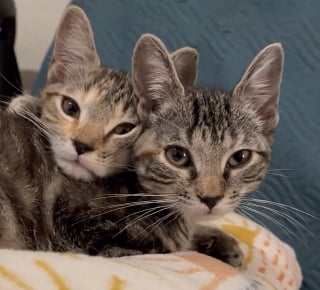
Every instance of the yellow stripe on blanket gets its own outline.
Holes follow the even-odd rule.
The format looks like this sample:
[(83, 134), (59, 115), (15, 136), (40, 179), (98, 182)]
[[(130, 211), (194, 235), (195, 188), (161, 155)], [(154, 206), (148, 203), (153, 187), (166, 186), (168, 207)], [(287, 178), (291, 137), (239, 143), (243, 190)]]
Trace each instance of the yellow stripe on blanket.
[(47, 262), (46, 262), (42, 260), (38, 259), (33, 263), (45, 271), (50, 277), (54, 283), (58, 288), (58, 290), (71, 290), (65, 284), (63, 280), (50, 266)]
[(123, 290), (125, 289), (126, 281), (121, 279), (119, 276), (115, 275), (113, 275), (112, 278), (111, 286), (111, 290)]
[(33, 288), (25, 283), (25, 282), (20, 279), (11, 271), (7, 269), (2, 265), (0, 265), (0, 275), (7, 279), (14, 284), (15, 284), (20, 288), (24, 290), (33, 290)]

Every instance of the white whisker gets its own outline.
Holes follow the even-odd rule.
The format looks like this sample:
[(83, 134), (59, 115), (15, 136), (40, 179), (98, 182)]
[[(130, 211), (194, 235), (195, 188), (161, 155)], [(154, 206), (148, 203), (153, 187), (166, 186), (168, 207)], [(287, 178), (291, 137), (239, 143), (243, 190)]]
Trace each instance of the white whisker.
[[(315, 219), (320, 220), (320, 218), (313, 215), (307, 212), (291, 206), (284, 204), (272, 201), (260, 199), (247, 197), (242, 198), (241, 196), (241, 200), (262, 203), (268, 204), (280, 207), (281, 208), (287, 209), (287, 210), (297, 214), (300, 213), (304, 215)], [(262, 193), (258, 191), (256, 191), (259, 193)]]
[(305, 239), (304, 233), (303, 233), (301, 229), (305, 230), (305, 231), (313, 237), (315, 236), (301, 223), (301, 222), (285, 213), (274, 209), (269, 208), (265, 206), (259, 205), (253, 203), (251, 203), (249, 202), (244, 204), (250, 207), (251, 206), (261, 208), (268, 210), (275, 214), (280, 216), (287, 220), (293, 227), (297, 229), (303, 238)]

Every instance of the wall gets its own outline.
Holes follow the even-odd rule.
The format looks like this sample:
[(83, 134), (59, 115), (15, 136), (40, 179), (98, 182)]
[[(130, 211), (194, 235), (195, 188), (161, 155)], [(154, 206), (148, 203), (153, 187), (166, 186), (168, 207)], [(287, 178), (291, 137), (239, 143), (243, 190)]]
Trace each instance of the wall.
[(17, 33), (15, 49), (17, 55), (19, 66), (21, 70), (38, 70), (45, 54), (53, 38), (57, 26), (60, 20), (60, 18), (64, 9), (69, 2), (69, 0), (15, 0), (17, 11)]

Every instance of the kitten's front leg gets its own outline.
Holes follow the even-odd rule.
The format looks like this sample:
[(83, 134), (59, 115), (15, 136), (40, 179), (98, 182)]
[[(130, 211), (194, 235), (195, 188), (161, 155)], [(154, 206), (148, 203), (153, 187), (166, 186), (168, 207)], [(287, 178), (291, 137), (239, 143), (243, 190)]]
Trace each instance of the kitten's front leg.
[(238, 242), (232, 237), (218, 228), (207, 226), (198, 225), (192, 239), (192, 249), (201, 253), (211, 256), (220, 260), (236, 268), (241, 267), (244, 259), (244, 255), (242, 251), (239, 246)]

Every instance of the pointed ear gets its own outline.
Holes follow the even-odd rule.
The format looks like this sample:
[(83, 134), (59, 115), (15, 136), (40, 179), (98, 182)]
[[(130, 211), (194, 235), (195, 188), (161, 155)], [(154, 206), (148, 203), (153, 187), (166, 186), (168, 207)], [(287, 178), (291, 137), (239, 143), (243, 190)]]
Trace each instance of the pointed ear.
[(132, 64), (132, 75), (135, 92), (139, 98), (139, 104), (138, 111), (141, 117), (146, 117), (150, 113), (155, 113), (162, 108), (167, 106), (173, 99), (183, 95), (184, 93), (184, 88), (179, 80), (171, 58), (167, 50), (161, 40), (150, 34), (145, 34), (141, 36), (136, 45), (133, 53)]
[(83, 10), (77, 6), (72, 5), (68, 7), (63, 16), (56, 34), (55, 42), (52, 59), (48, 70), (47, 81), (49, 83), (56, 82), (60, 82), (67, 78), (75, 76), (80, 77), (85, 71), (85, 70), (92, 66), (99, 66), (100, 61), (96, 51), (93, 35), (89, 20)]
[(261, 51), (254, 59), (244, 74), (241, 80), (234, 90), (233, 95), (235, 96), (254, 110), (263, 123), (265, 132), (272, 132), (277, 125), (279, 117), (278, 116), (278, 100), (283, 68), (283, 50), (281, 44), (276, 43), (268, 46)]
[(179, 79), (184, 87), (186, 88), (194, 85), (196, 81), (198, 72), (198, 67), (199, 55), (196, 49), (189, 47), (183, 47), (171, 53), (171, 58), (174, 64)]

